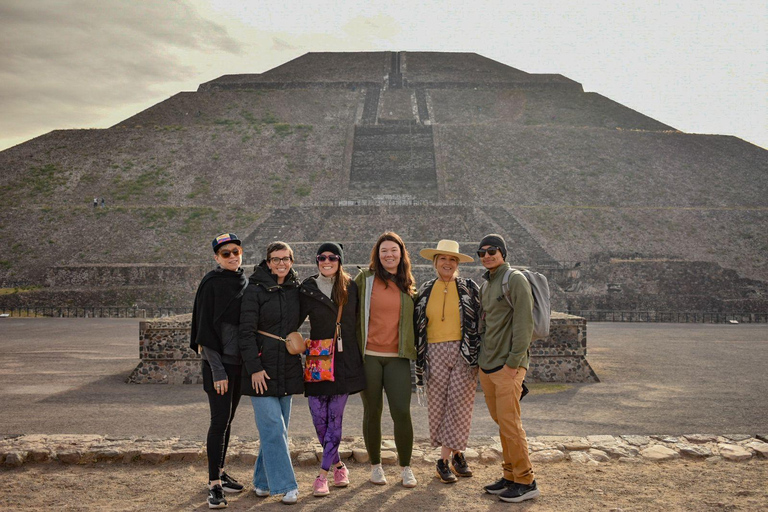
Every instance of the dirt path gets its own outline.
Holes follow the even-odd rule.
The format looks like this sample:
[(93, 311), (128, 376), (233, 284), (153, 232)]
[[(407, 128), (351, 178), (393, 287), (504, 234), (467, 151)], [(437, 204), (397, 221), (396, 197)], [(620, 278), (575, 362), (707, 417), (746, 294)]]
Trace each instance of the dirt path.
[[(481, 510), (571, 511), (606, 510), (622, 511), (687, 510), (701, 512), (711, 510), (768, 510), (768, 461), (760, 460), (738, 463), (724, 461), (712, 462), (679, 460), (665, 463), (640, 462), (632, 463), (609, 462), (594, 466), (570, 462), (543, 464), (537, 467), (537, 482), (543, 494), (538, 499), (521, 504), (508, 504), (482, 492), (481, 487), (499, 477), (499, 466), (474, 465), (475, 477), (449, 485), (439, 483), (433, 476), (432, 467), (424, 463), (413, 468), (420, 484), (414, 489), (405, 489), (397, 483), (397, 467), (385, 466), (389, 485), (376, 486), (368, 482), (369, 468), (367, 464), (349, 463), (351, 485), (344, 489), (332, 489), (329, 498), (311, 497), (311, 486), (317, 470), (313, 467), (296, 467), (301, 496), (297, 506), (287, 509), (279, 501), (279, 497), (258, 498), (250, 491), (231, 497), (229, 510), (386, 510), (394, 511)], [(205, 489), (206, 471), (204, 464), (170, 463), (160, 465), (128, 464), (101, 464), (70, 466), (51, 464), (27, 464), (20, 468), (0, 470), (0, 509), (9, 511), (24, 510), (93, 510), (116, 511), (141, 510), (207, 510)], [(253, 468), (240, 463), (228, 468), (235, 477), (247, 483)]]

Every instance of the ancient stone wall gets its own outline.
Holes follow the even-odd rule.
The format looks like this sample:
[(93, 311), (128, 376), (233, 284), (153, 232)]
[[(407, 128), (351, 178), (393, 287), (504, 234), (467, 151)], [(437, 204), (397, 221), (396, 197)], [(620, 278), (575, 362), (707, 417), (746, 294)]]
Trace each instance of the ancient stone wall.
[[(200, 372), (200, 356), (189, 348), (189, 339), (191, 315), (181, 315), (177, 317), (140, 322), (139, 343), (140, 362), (128, 378), (128, 383), (175, 384), (198, 384), (203, 382)], [(586, 359), (587, 350), (586, 319), (557, 312), (553, 314), (550, 336), (546, 339), (535, 341), (531, 347), (531, 361), (527, 380), (539, 382), (599, 382), (598, 378)]]

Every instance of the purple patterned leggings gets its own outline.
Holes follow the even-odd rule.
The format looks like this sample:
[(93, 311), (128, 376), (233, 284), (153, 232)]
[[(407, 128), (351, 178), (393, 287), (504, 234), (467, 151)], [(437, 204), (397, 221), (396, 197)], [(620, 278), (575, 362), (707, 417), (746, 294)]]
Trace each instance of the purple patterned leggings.
[(342, 422), (344, 409), (348, 398), (347, 394), (325, 396), (308, 396), (308, 403), (311, 414), (318, 438), (323, 447), (323, 455), (320, 467), (325, 471), (330, 470), (331, 466), (340, 461), (338, 450), (342, 435)]

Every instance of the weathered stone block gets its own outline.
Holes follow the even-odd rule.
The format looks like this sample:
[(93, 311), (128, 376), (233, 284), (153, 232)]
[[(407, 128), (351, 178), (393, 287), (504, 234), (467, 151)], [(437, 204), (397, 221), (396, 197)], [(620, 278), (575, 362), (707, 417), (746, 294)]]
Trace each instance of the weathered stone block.
[(369, 462), (370, 458), (366, 450), (364, 449), (352, 449), (352, 455), (355, 461), (359, 463), (364, 463)]
[(736, 461), (742, 461), (750, 459), (752, 457), (752, 453), (749, 450), (737, 445), (725, 444), (720, 443), (718, 446), (719, 452), (722, 457), (729, 460)]
[(662, 445), (653, 445), (640, 452), (641, 456), (652, 461), (662, 461), (676, 459), (680, 457), (679, 453), (672, 449)]
[(534, 452), (530, 457), (531, 462), (538, 463), (542, 463), (559, 462), (565, 459), (565, 455), (561, 450), (548, 449)]

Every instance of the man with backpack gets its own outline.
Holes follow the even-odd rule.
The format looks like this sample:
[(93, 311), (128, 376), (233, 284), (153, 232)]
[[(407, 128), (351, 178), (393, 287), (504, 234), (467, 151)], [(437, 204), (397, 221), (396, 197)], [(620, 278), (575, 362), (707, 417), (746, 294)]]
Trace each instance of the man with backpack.
[(507, 502), (519, 502), (538, 497), (539, 493), (528, 453), (528, 445), (520, 414), (520, 399), (529, 362), (529, 349), (534, 331), (534, 300), (530, 283), (523, 273), (513, 270), (506, 261), (507, 251), (505, 240), (498, 234), (489, 234), (481, 241), (477, 254), (487, 271), (483, 276), (487, 282), (481, 288), (480, 297), (482, 307), (480, 329), (482, 339), (479, 356), (479, 379), (491, 417), (499, 426), (500, 438), (503, 451), (503, 475), (501, 479), (483, 488), (487, 493), (498, 495), (501, 500)]

